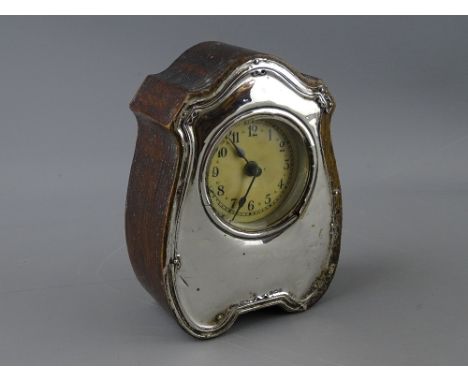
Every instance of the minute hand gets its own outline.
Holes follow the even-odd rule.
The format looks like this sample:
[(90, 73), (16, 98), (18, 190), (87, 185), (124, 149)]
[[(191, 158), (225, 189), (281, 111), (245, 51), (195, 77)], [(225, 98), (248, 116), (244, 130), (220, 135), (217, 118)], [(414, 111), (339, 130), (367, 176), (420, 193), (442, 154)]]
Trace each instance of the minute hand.
[(257, 176), (254, 176), (252, 179), (246, 192), (239, 200), (239, 204), (237, 209), (231, 220), (231, 222), (234, 221), (234, 220), (238, 213), (245, 203), (248, 195)]

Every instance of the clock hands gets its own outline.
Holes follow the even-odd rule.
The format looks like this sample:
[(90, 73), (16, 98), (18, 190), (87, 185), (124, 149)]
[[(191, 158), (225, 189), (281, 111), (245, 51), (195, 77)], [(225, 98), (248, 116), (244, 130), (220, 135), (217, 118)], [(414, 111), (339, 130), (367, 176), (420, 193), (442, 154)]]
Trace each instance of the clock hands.
[(261, 175), (262, 174), (262, 170), (255, 161), (248, 161), (244, 168), (244, 170), (247, 176), (251, 176), (253, 177), (246, 192), (239, 200), (238, 208), (237, 209), (231, 220), (231, 223), (235, 219), (241, 208), (245, 205), (247, 197), (257, 177)]
[(254, 183), (256, 178), (261, 175), (262, 171), (260, 167), (257, 163), (253, 161), (249, 161), (246, 156), (244, 150), (235, 144), (234, 139), (228, 137), (228, 140), (234, 148), (237, 155), (238, 156), (245, 160), (246, 164), (244, 167), (244, 171), (247, 176), (252, 177), (252, 179), (246, 192), (239, 200), (238, 207), (235, 212), (231, 220), (231, 223), (235, 219), (241, 208), (245, 205), (247, 197)]

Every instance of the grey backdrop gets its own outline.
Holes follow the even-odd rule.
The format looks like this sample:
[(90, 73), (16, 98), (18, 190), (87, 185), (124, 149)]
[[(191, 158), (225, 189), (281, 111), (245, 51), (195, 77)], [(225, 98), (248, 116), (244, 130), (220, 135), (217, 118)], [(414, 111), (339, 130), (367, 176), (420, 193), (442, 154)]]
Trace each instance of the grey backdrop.
[[(468, 48), (468, 22), (467, 18), (257, 17), (127, 17), (23, 18), (2, 17), (0, 23), (0, 364), (442, 364), (466, 364), (468, 343), (468, 255), (467, 251), (468, 183)], [(124, 236), (124, 205), (127, 181), (136, 137), (136, 123), (127, 105), (146, 74), (160, 72), (187, 48), (202, 40), (218, 40), (276, 54), (303, 71), (325, 79), (337, 101), (332, 130), (344, 195), (344, 224), (342, 254), (336, 278), (326, 296), (309, 312), (290, 315), (272, 310), (245, 315), (225, 336), (206, 342), (195, 340), (182, 331), (169, 314), (156, 305), (136, 280), (127, 258)]]

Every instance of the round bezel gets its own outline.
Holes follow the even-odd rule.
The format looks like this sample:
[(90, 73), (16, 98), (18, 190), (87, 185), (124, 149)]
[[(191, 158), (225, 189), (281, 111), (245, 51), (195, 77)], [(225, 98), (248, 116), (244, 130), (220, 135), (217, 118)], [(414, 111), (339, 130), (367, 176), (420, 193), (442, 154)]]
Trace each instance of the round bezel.
[[(220, 124), (213, 130), (213, 134), (206, 144), (202, 158), (199, 184), (201, 196), (204, 208), (211, 221), (222, 230), (231, 235), (245, 239), (260, 239), (278, 235), (294, 223), (299, 217), (307, 204), (312, 193), (315, 177), (315, 166), (316, 160), (315, 143), (306, 124), (299, 118), (288, 111), (282, 109), (269, 107), (270, 108), (255, 108), (227, 119)], [(208, 191), (206, 176), (210, 161), (215, 149), (233, 126), (246, 119), (263, 120), (272, 120), (277, 121), (292, 129), (288, 134), (297, 137), (298, 144), (302, 144), (307, 158), (302, 159), (305, 172), (304, 179), (296, 180), (296, 185), (293, 185), (287, 197), (287, 206), (283, 208), (281, 206), (271, 214), (280, 215), (264, 228), (253, 224), (244, 224), (244, 226), (230, 224), (219, 216), (212, 206)]]

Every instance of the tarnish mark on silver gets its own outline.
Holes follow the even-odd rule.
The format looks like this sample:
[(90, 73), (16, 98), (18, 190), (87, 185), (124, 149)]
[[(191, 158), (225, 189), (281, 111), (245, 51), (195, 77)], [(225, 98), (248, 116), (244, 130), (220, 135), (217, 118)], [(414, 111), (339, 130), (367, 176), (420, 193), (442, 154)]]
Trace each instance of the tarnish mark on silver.
[(179, 270), (181, 267), (181, 259), (180, 254), (175, 254), (175, 256), (174, 257), (170, 259), (170, 263), (173, 265), (175, 270)]
[(198, 116), (199, 113), (196, 111), (194, 110), (189, 113), (189, 114), (186, 118), (186, 124), (189, 126), (193, 126), (193, 124), (195, 120)]
[(184, 284), (188, 287), (189, 287), (189, 285), (187, 281), (181, 276), (180, 277), (181, 279)]
[(282, 292), (282, 288), (277, 288), (266, 293), (258, 295), (254, 293), (250, 294), (252, 295), (250, 299), (244, 300), (240, 302), (239, 306), (249, 305), (263, 301), (272, 297)]
[(267, 74), (267, 71), (264, 69), (257, 69), (259, 70), (255, 70), (251, 72), (251, 75), (254, 77), (263, 76)]
[(328, 88), (324, 85), (320, 85), (318, 88), (317, 96), (317, 100), (321, 108), (325, 110), (326, 113), (330, 113), (332, 111), (334, 104), (332, 99), (329, 93)]

